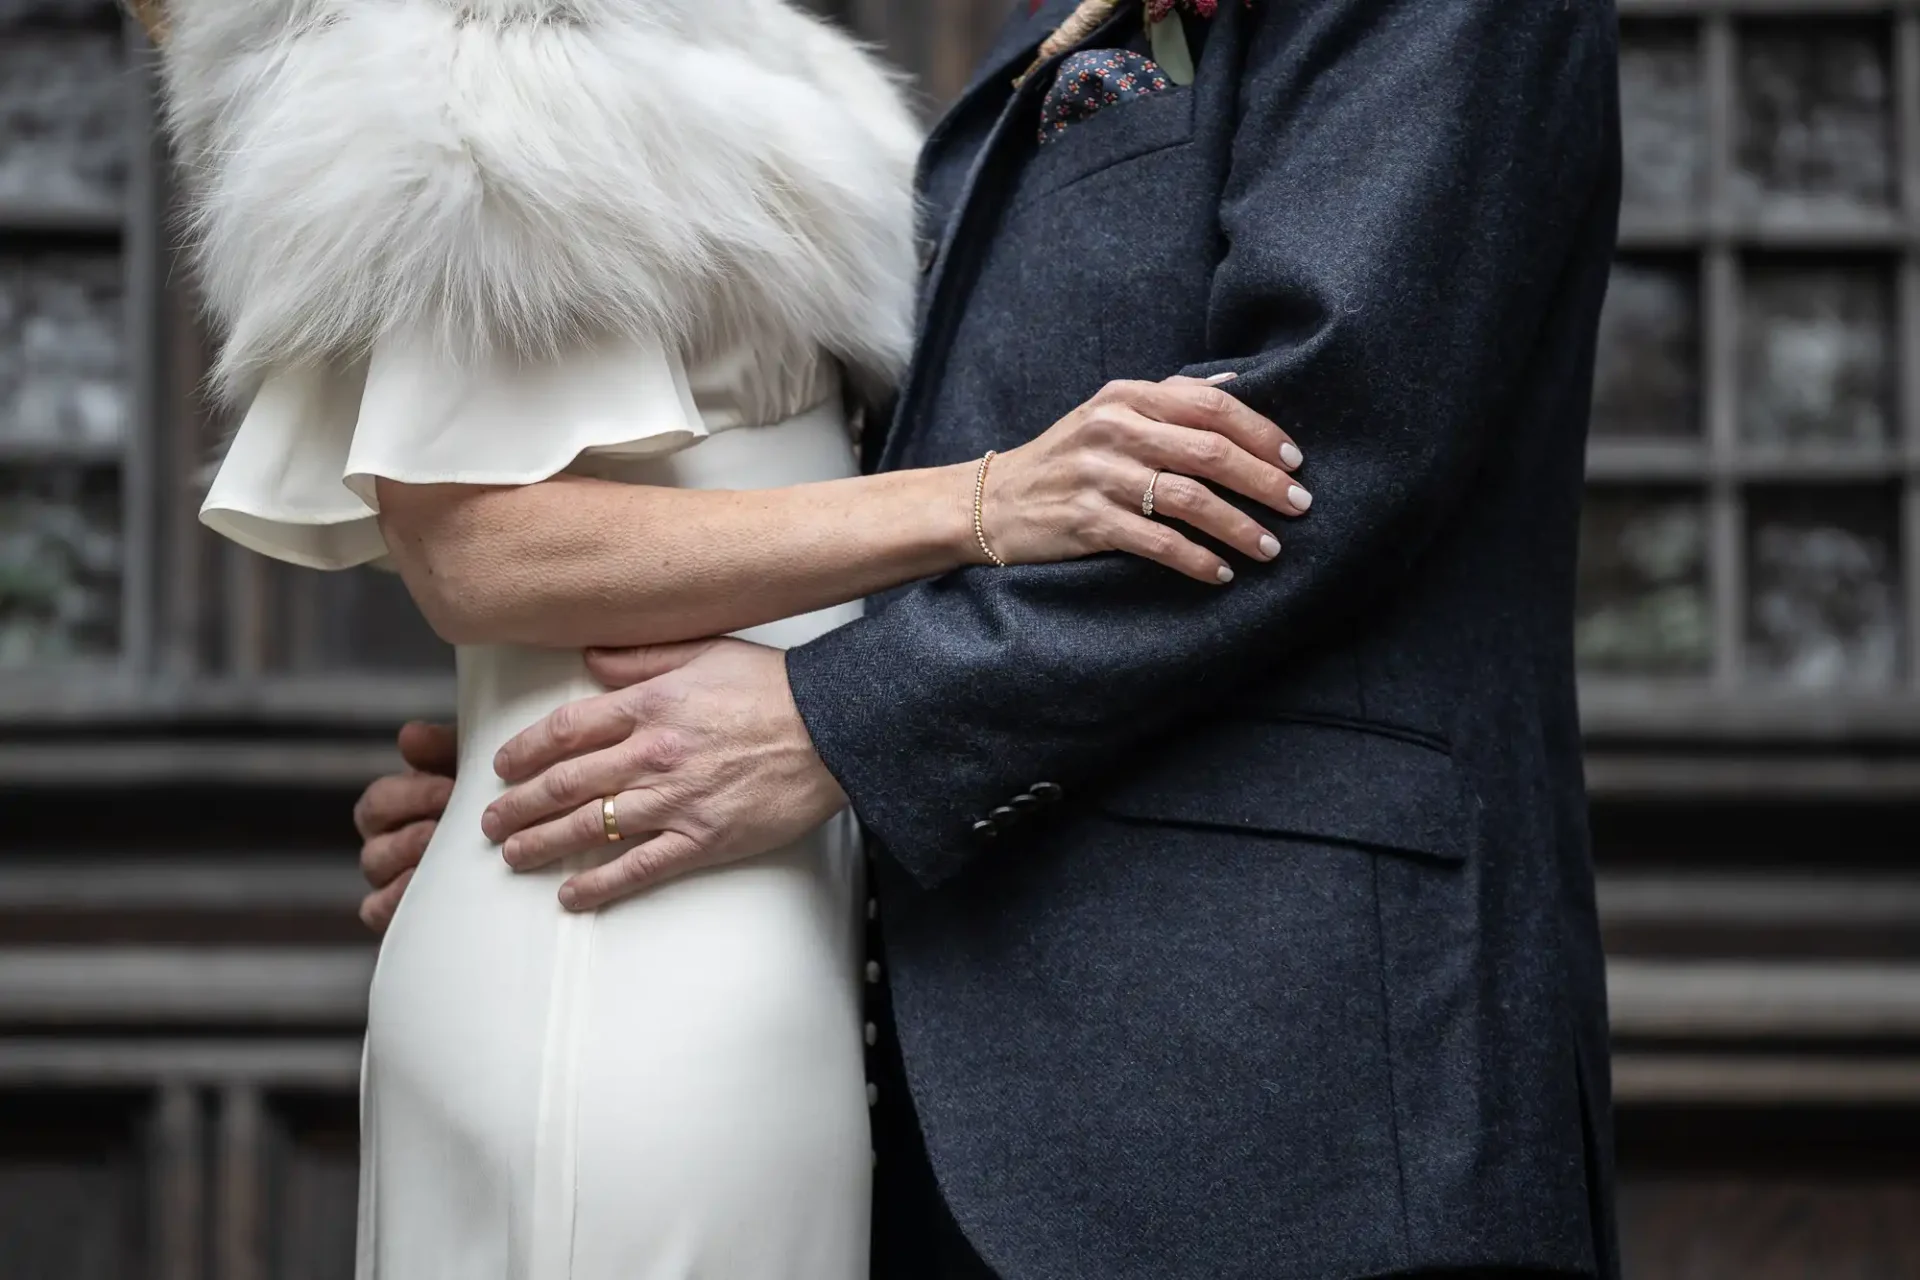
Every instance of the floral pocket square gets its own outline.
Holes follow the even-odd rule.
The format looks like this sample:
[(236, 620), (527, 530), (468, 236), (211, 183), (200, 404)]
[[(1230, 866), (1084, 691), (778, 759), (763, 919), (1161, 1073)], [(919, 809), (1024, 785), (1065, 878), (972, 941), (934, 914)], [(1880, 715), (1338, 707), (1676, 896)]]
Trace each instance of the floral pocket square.
[(1071, 55), (1060, 65), (1057, 76), (1042, 105), (1039, 139), (1043, 146), (1106, 107), (1171, 89), (1174, 85), (1155, 62), (1145, 56), (1122, 49), (1085, 50)]

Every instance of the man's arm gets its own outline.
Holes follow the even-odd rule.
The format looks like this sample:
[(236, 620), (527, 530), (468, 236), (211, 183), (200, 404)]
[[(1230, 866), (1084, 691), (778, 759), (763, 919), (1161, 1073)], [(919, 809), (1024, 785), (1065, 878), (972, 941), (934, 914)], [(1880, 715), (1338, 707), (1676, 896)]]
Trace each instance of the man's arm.
[(450, 798), (457, 757), (457, 739), (453, 727), (414, 722), (402, 728), (397, 741), (407, 772), (383, 777), (371, 783), (353, 809), (355, 827), (364, 842), (359, 861), (370, 890), (358, 911), (363, 924), (377, 933), (385, 932), (412, 875), (422, 858)]
[(1613, 12), (1602, 0), (1262, 3), (1246, 66), (1235, 154), (1219, 217), (1229, 248), (1214, 277), (1208, 320), (1218, 359), (1241, 372), (1233, 392), (1266, 415), (1301, 424), (1318, 504), (1273, 565), (1252, 567), (1227, 591), (1206, 596), (1115, 557), (1029, 570), (970, 570), (916, 587), (880, 612), (790, 653), (787, 666), (795, 701), (820, 756), (898, 862), (929, 885), (955, 873), (979, 848), (971, 829), (982, 813), (1038, 781), (1073, 784), (1339, 625), (1402, 576), (1443, 524), (1510, 404), (1579, 224), (1604, 186)]

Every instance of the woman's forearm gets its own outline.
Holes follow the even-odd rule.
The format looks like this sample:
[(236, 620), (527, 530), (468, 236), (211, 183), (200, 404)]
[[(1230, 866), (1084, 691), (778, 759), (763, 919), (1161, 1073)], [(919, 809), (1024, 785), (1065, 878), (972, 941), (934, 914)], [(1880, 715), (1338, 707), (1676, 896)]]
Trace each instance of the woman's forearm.
[(435, 630), (454, 643), (512, 643), (556, 647), (616, 646), (666, 642), (716, 635), (846, 602), (913, 580), (942, 573), (980, 558), (972, 527), (972, 466), (916, 470), (764, 490), (720, 491), (628, 485), (568, 476), (525, 487), (413, 486), (380, 480), (381, 523), (394, 561)]
[(515, 643), (554, 647), (619, 646), (702, 638), (820, 609), (983, 560), (983, 536), (1001, 564), (1049, 563), (1117, 550), (1150, 559), (1199, 582), (1221, 587), (1235, 578), (1220, 548), (1180, 533), (1176, 523), (1258, 563), (1277, 557), (1282, 545), (1255, 516), (1208, 486), (1215, 485), (1287, 517), (1303, 514), (1312, 498), (1289, 474), (1303, 459), (1286, 433), (1208, 380), (1178, 377), (1159, 383), (1113, 382), (1036, 437), (993, 458), (978, 533), (974, 524), (977, 462), (765, 490), (717, 491), (625, 485), (566, 475), (522, 488), (378, 483), (381, 526), (390, 554), (436, 631), (455, 643)]

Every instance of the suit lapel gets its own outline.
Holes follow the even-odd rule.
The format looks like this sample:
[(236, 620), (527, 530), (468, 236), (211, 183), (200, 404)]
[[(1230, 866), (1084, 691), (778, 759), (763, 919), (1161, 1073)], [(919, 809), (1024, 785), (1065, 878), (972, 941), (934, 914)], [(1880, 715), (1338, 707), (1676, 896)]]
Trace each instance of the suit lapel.
[(1014, 0), (1013, 9), (981, 63), (965, 87), (931, 127), (921, 153), (920, 168), (922, 177), (956, 120), (972, 109), (984, 90), (1000, 88), (1023, 68), (1023, 60), (1030, 60), (1041, 42), (1072, 10), (1077, 0), (1044, 0), (1037, 10), (1030, 8), (1029, 0)]
[[(982, 219), (978, 206), (998, 199), (1008, 166), (1001, 161), (1007, 149), (1010, 124), (1049, 82), (1051, 68), (1044, 69), (1013, 91), (1010, 84), (1037, 52), (1038, 46), (1075, 8), (1079, 0), (1045, 0), (1035, 12), (1027, 13), (1028, 0), (1016, 0), (1017, 10), (970, 85), (931, 132), (922, 155), (923, 178), (927, 160), (959, 114), (990, 93), (1009, 92), (986, 140), (972, 161), (931, 266), (917, 347), (884, 439), (878, 445), (877, 467), (882, 470), (896, 463), (906, 428), (922, 407), (929, 379), (929, 365), (942, 362), (959, 305), (958, 288), (966, 282)], [(1135, 11), (1124, 3), (1087, 40), (1096, 41)]]
[(1014, 12), (960, 97), (966, 99), (991, 82), (1003, 78), (1010, 82), (1024, 67), (1024, 60), (1030, 60), (1043, 40), (1056, 29), (1077, 6), (1078, 0), (1046, 0), (1036, 9), (1031, 8), (1028, 0), (1015, 0)]

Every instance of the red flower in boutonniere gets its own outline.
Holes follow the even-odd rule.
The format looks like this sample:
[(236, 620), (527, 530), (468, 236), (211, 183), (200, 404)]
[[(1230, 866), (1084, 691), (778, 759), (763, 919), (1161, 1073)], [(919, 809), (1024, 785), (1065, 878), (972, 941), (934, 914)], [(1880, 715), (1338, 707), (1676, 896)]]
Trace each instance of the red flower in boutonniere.
[(1186, 10), (1201, 19), (1212, 19), (1217, 12), (1218, 0), (1145, 0), (1148, 23), (1156, 23), (1166, 20), (1177, 8)]

